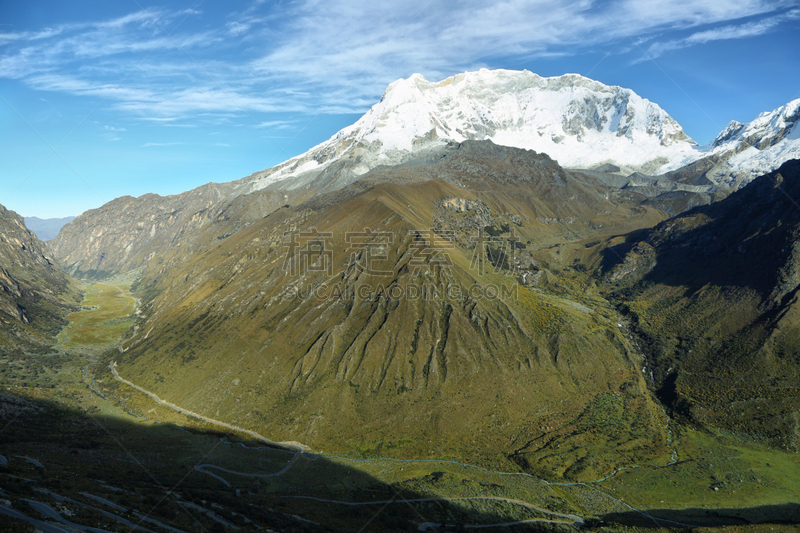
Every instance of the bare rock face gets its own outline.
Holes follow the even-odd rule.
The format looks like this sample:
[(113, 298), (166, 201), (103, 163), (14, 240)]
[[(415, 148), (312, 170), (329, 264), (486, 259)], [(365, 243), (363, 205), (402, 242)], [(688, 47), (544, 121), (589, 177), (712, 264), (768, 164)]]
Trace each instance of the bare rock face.
[(59, 235), (49, 245), (70, 273), (79, 277), (101, 277), (115, 272), (135, 269), (152, 257), (150, 245), (171, 240), (180, 226), (195, 213), (210, 206), (215, 191), (208, 185), (205, 192), (198, 190), (174, 196), (163, 197), (153, 194), (148, 194), (138, 198), (127, 196), (116, 199), (96, 209), (88, 211), (63, 228)]
[(22, 217), (0, 205), (0, 325), (0, 352), (27, 351), (37, 351), (52, 343), (52, 338), (64, 324), (63, 317), (79, 303), (78, 292), (46, 247), (25, 227)]
[(208, 184), (182, 194), (163, 197), (151, 193), (137, 198), (127, 196), (116, 199), (96, 209), (85, 212), (63, 228), (61, 233), (48, 244), (68, 273), (80, 278), (103, 278), (115, 273), (132, 271), (160, 258), (165, 251), (180, 248), (189, 251), (217, 239), (223, 239), (254, 220), (278, 208), (288, 200), (281, 192), (270, 191), (250, 196), (247, 200), (229, 198), (232, 184)]

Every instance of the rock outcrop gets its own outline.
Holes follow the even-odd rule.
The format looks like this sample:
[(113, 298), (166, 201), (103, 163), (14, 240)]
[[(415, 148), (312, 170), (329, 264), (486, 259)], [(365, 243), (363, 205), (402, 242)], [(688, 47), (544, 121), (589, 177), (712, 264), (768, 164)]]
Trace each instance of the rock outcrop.
[(65, 323), (64, 316), (77, 307), (80, 301), (77, 289), (46, 247), (25, 227), (22, 217), (0, 205), (0, 326), (0, 352), (41, 351), (54, 342), (53, 338)]

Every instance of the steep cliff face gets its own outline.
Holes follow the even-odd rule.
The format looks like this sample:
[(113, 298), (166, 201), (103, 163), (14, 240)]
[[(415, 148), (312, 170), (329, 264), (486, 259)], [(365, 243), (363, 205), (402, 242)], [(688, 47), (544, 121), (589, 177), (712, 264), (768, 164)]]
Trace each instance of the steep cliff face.
[(79, 277), (101, 277), (110, 273), (136, 269), (153, 257), (154, 251), (172, 240), (180, 226), (198, 211), (208, 208), (223, 195), (224, 186), (208, 185), (179, 195), (163, 197), (153, 194), (148, 194), (138, 198), (127, 196), (116, 199), (96, 209), (85, 212), (63, 228), (61, 232), (49, 245), (53, 252), (70, 273)]
[(63, 317), (81, 302), (77, 289), (43, 244), (25, 227), (22, 217), (0, 205), (0, 326), (0, 352), (39, 351), (53, 343), (53, 337), (64, 324)]

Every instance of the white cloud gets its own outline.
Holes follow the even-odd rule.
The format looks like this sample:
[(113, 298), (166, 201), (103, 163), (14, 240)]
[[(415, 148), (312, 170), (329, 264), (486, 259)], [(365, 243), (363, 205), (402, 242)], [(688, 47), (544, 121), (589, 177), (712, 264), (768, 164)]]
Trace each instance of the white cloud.
[(296, 121), (284, 120), (272, 120), (270, 121), (265, 121), (258, 124), (255, 126), (261, 129), (267, 128), (268, 129), (290, 129), (298, 123)]
[(244, 16), (237, 20), (229, 21), (226, 25), (227, 33), (234, 36), (239, 36), (247, 32), (255, 25), (258, 25), (266, 20), (262, 18), (249, 16)]
[(104, 128), (105, 129), (110, 131), (121, 132), (127, 131), (126, 128), (122, 127), (119, 128), (111, 126), (105, 125)]
[(792, 0), (779, 0), (775, 1), (757, 0), (674, 0), (670, 1), (656, 0), (622, 0), (617, 6), (621, 13), (625, 14), (622, 20), (632, 20), (637, 21), (636, 34), (641, 30), (649, 31), (654, 28), (686, 29), (703, 25), (720, 23), (773, 12), (790, 7), (796, 3)]
[(153, 142), (149, 142), (144, 144), (143, 143), (142, 147), (164, 147), (169, 146), (184, 145), (187, 143), (183, 142), (167, 142), (163, 143)]
[(686, 39), (690, 43), (704, 43), (715, 40), (736, 39), (761, 35), (771, 31), (781, 23), (790, 20), (797, 20), (800, 16), (800, 10), (793, 10), (783, 15), (774, 16), (759, 20), (739, 25), (731, 25), (699, 32), (693, 34)]
[[(390, 81), (419, 71), (429, 79), (440, 79), (460, 71), (491, 65), (491, 57), (517, 56), (528, 60), (557, 57), (630, 41), (636, 44), (616, 47), (616, 54), (638, 53), (645, 46), (650, 57), (715, 40), (745, 38), (775, 30), (780, 24), (798, 18), (795, 0), (677, 0), (610, 0), (604, 4), (594, 0), (506, 0), (490, 4), (476, 0), (407, 3), (346, 0), (300, 0), (290, 3), (252, 3), (247, 10), (218, 19), (203, 19), (204, 13), (189, 11), (143, 10), (105, 21), (62, 25), (28, 31), (0, 33), (0, 77), (19, 79), (34, 89), (107, 99), (110, 106), (150, 121), (168, 123), (202, 114), (239, 117), (255, 113), (290, 112), (361, 113), (377, 99)], [(288, 128), (288, 123), (256, 121), (263, 128)], [(188, 17), (200, 20), (199, 31), (179, 23)], [(162, 27), (174, 32), (165, 36)]]
[(58, 28), (46, 28), (36, 32), (22, 32), (0, 33), (0, 45), (13, 41), (23, 40), (24, 41), (34, 41), (48, 38), (56, 36), (64, 31), (64, 27)]
[(661, 42), (655, 42), (648, 47), (646, 57), (638, 60), (639, 62), (657, 57), (667, 52), (713, 41), (739, 39), (759, 36), (773, 31), (781, 24), (785, 22), (800, 19), (800, 10), (794, 9), (784, 13), (740, 24), (727, 25), (693, 33), (683, 39), (674, 39)]

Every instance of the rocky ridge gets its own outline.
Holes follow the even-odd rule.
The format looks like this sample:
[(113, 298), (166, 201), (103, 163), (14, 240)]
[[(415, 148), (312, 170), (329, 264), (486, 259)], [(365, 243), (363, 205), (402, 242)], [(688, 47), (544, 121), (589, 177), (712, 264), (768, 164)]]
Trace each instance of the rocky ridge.
[(64, 316), (76, 308), (80, 301), (77, 289), (46, 247), (25, 227), (22, 217), (0, 205), (0, 324), (0, 351), (41, 351), (54, 342), (53, 338), (64, 324)]
[(314, 148), (275, 167), (227, 184), (208, 184), (194, 190), (168, 197), (149, 195), (136, 199), (125, 197), (79, 216), (50, 244), (54, 252), (74, 275), (95, 277), (137, 269), (176, 245), (195, 249), (203, 244), (192, 233), (212, 223), (219, 223), (219, 236), (229, 235), (286, 204), (293, 205), (368, 179), (372, 170), (403, 164), (414, 166), (437, 159), (448, 145), (471, 140), (493, 140), (496, 144), (534, 149), (569, 167), (594, 168), (585, 171), (607, 185), (649, 198), (650, 205), (675, 215), (693, 206), (711, 203), (748, 182), (760, 170), (773, 170), (788, 157), (798, 156), (800, 130), (794, 128), (800, 100), (758, 118), (749, 125), (731, 124), (711, 145), (699, 148), (664, 110), (627, 89), (613, 87), (573, 74), (546, 79), (529, 72), (483, 70), (461, 74), (433, 84), (418, 75), (390, 84), (380, 102), (355, 123)]
[[(221, 184), (211, 183), (185, 193), (164, 197), (150, 193), (137, 198), (127, 196), (118, 198), (96, 209), (85, 212), (65, 227), (48, 245), (71, 275), (81, 278), (101, 278), (142, 268), (152, 261), (158, 261), (166, 250), (179, 249), (187, 254), (209, 244), (213, 240), (223, 239), (287, 203), (303, 196), (303, 191), (293, 194), (271, 191), (265, 191), (243, 197), (230, 194), (236, 182)], [(212, 235), (200, 237), (207, 228)]]

